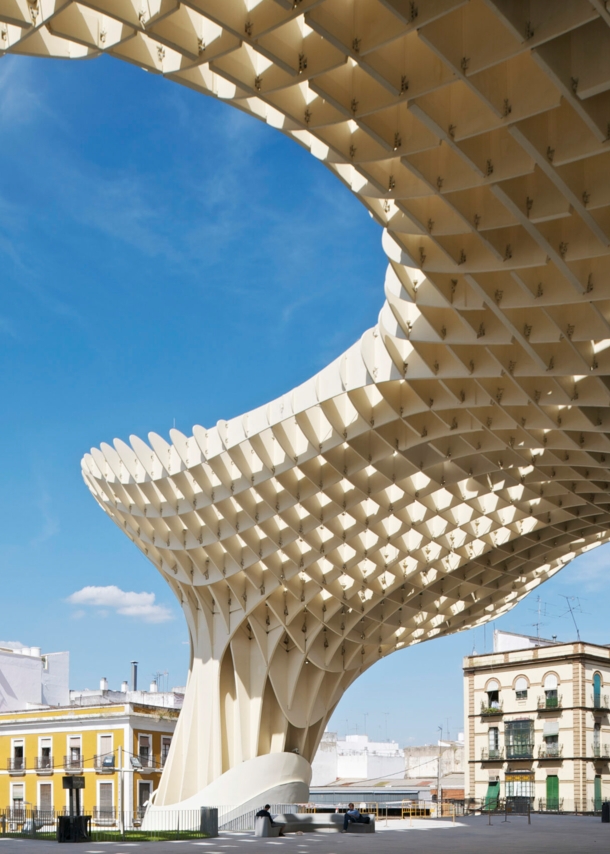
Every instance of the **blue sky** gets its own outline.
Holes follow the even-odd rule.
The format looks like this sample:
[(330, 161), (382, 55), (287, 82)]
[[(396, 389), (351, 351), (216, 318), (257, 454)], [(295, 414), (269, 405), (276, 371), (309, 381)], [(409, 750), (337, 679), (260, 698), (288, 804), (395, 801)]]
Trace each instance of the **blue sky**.
[[(154, 569), (100, 511), (81, 481), (80, 458), (94, 444), (154, 431), (166, 436), (173, 424), (188, 434), (193, 424), (209, 425), (260, 405), (299, 384), (335, 358), (374, 323), (382, 303), (385, 266), (380, 230), (359, 203), (311, 156), (277, 132), (228, 107), (111, 58), (75, 63), (5, 57), (0, 63), (0, 445), (2, 449), (0, 556), (2, 587), (0, 639), (71, 652), (72, 687), (93, 687), (103, 675), (116, 687), (128, 674), (130, 659), (139, 659), (143, 681), (165, 671), (170, 685), (184, 684), (188, 659), (187, 630), (172, 595)], [(331, 724), (341, 732), (362, 730), (366, 712), (369, 735), (413, 744), (435, 738), (439, 724), (455, 733), (462, 724), (461, 657), (474, 649), (490, 651), (492, 627), (428, 643), (393, 655), (369, 671), (348, 691)], [(539, 591), (548, 613), (540, 632), (570, 640), (574, 633), (561, 594), (579, 596), (583, 613), (577, 614), (583, 638), (605, 644), (609, 597), (604, 584), (605, 548), (575, 562)], [(499, 622), (507, 630), (534, 632), (536, 601), (529, 599)], [(110, 587), (104, 593), (82, 590), (89, 587)]]

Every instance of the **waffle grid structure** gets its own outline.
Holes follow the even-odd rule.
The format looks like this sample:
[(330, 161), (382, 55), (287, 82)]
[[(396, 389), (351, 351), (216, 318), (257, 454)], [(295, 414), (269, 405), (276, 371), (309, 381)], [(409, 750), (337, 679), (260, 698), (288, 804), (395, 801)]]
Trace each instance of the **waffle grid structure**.
[(279, 129), (312, 152), (350, 188), (384, 228), (383, 244), (388, 258), (384, 305), (377, 324), (341, 358), (295, 391), (241, 418), (182, 434), (104, 445), (83, 458), (83, 476), (98, 503), (159, 569), (182, 604), (192, 637), (192, 662), (187, 699), (156, 803), (181, 802), (242, 761), (269, 753), (296, 750), (311, 760), (330, 714), (351, 682), (380, 658), (401, 647), (477, 625), (506, 611), (571, 558), (608, 540), (610, 460), (610, 14), (603, 0), (295, 0), (98, 0), (88, 3), (41, 0), (0, 0), (0, 52), (72, 58), (109, 54), (229, 103)]

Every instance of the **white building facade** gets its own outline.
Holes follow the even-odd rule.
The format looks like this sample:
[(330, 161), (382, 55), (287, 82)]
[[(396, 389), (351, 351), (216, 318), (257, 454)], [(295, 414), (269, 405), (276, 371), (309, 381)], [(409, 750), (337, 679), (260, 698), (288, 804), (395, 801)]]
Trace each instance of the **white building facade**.
[(336, 733), (325, 732), (318, 750), (312, 764), (313, 773), (311, 786), (327, 785), (337, 780), (356, 779), (368, 780), (389, 778), (398, 779), (404, 776), (404, 754), (396, 741), (379, 742), (370, 741), (367, 735), (347, 735), (344, 740), (339, 740)]
[(40, 647), (11, 646), (0, 647), (0, 713), (40, 706), (60, 706), (69, 704), (69, 652), (47, 653), (43, 654)]

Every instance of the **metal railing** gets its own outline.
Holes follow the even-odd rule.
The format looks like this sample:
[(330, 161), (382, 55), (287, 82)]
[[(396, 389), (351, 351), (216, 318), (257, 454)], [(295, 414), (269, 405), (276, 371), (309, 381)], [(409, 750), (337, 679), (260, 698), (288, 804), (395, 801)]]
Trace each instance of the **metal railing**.
[(539, 759), (553, 759), (562, 757), (563, 745), (559, 744), (545, 744), (539, 747), (538, 755)]
[(562, 695), (557, 695), (559, 696), (553, 697), (542, 696), (538, 697), (537, 706), (537, 710), (553, 709), (557, 709), (562, 707)]
[(17, 774), (21, 774), (25, 773), (26, 769), (26, 761), (25, 757), (12, 757), (7, 760), (7, 769), (9, 773)]
[(538, 799), (538, 812), (564, 812), (564, 798), (553, 798), (551, 799)]
[(593, 696), (592, 705), (594, 709), (610, 710), (609, 698), (608, 694), (598, 694), (600, 695), (594, 693)]
[(503, 701), (494, 701), (491, 705), (487, 702), (481, 700), (481, 707), (480, 714), (483, 716), (490, 716), (499, 715), (503, 714)]
[(498, 748), (494, 749), (490, 748), (488, 749), (482, 749), (481, 754), (481, 761), (483, 762), (502, 761), (504, 752), (503, 748)]
[(111, 773), (115, 771), (115, 757), (114, 753), (106, 753), (108, 754), (96, 755), (94, 757), (94, 767), (96, 771)]
[(598, 760), (600, 758), (605, 759), (610, 758), (610, 748), (608, 744), (592, 744), (592, 751), (591, 755)]
[(70, 772), (83, 771), (83, 760), (82, 756), (76, 756), (72, 755), (70, 756), (64, 756), (64, 763), (63, 763), (65, 771)]
[(54, 762), (52, 756), (39, 756), (35, 758), (35, 768), (36, 772), (40, 774), (49, 773), (53, 773), (54, 767)]
[[(203, 829), (204, 822), (201, 810), (170, 810), (154, 816), (150, 829), (146, 829), (146, 822), (139, 811), (120, 812), (113, 808), (96, 806), (93, 811), (86, 814), (91, 817), (90, 830), (90, 841), (101, 842), (171, 840), (205, 838), (206, 834)], [(47, 810), (13, 806), (0, 810), (0, 838), (56, 840), (58, 831), (59, 819), (68, 815), (67, 809), (55, 810)], [(283, 806), (282, 811), (287, 812), (291, 807)], [(253, 819), (250, 826), (244, 829), (253, 829)]]

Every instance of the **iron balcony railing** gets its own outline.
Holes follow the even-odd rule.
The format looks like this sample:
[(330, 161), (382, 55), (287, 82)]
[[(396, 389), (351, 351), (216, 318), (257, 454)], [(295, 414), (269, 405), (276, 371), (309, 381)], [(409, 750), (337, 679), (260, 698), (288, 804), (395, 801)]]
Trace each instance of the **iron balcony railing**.
[(481, 701), (481, 709), (480, 714), (483, 716), (488, 716), (503, 715), (503, 705), (502, 701), (494, 701), (491, 705), (485, 701)]
[(595, 758), (599, 758), (606, 759), (610, 758), (610, 746), (607, 744), (593, 744), (592, 749), (592, 756)]
[(70, 755), (72, 756), (64, 756), (64, 769), (68, 772), (74, 772), (83, 770), (83, 760), (82, 756)]
[(594, 694), (592, 704), (594, 709), (606, 710), (610, 710), (610, 707), (608, 694)]
[(550, 799), (539, 799), (538, 804), (538, 812), (562, 812), (563, 810), (564, 798), (552, 798)]
[(554, 759), (562, 757), (563, 745), (559, 744), (544, 744), (539, 747), (538, 755), (539, 759)]
[(7, 769), (9, 773), (14, 774), (24, 774), (26, 770), (26, 761), (25, 757), (12, 757), (7, 760)]
[(532, 759), (534, 755), (534, 743), (525, 744), (527, 743), (519, 743), (521, 744), (509, 745), (506, 746), (506, 755), (508, 760), (527, 759)]
[(54, 767), (54, 762), (52, 756), (39, 756), (35, 758), (35, 769), (38, 774), (53, 773)]
[(503, 761), (503, 748), (490, 748), (488, 749), (482, 749), (481, 754), (481, 761), (486, 762)]
[(94, 767), (97, 772), (103, 772), (112, 773), (115, 769), (115, 757), (114, 753), (106, 753), (108, 754), (96, 755), (94, 757)]
[(114, 807), (96, 806), (93, 809), (93, 813), (92, 817), (94, 822), (98, 823), (105, 822), (112, 823), (116, 821), (117, 817), (117, 811)]
[(553, 697), (541, 696), (538, 698), (537, 705), (538, 710), (553, 709), (562, 708), (562, 699), (561, 695), (557, 695), (559, 696)]

